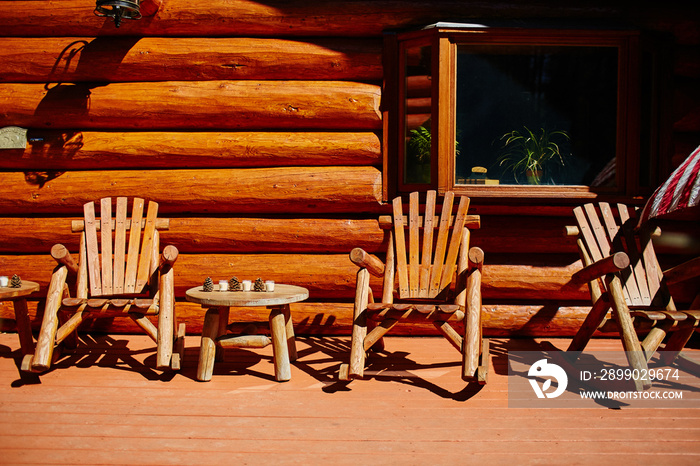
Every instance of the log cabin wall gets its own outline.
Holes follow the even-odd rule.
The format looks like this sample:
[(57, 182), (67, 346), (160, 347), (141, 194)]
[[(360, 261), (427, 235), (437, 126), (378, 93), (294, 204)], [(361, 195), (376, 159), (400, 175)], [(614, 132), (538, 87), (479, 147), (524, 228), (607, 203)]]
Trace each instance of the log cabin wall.
[[(124, 22), (118, 30), (110, 20), (93, 16), (93, 0), (0, 0), (0, 125), (29, 128), (27, 149), (0, 151), (0, 272), (39, 282), (44, 295), (54, 263), (48, 252), (57, 241), (76, 252), (78, 239), (70, 233), (70, 221), (80, 216), (83, 202), (107, 196), (136, 195), (159, 202), (161, 215), (172, 219), (170, 230), (162, 233), (162, 244), (175, 244), (181, 253), (176, 265), (177, 310), (192, 334), (200, 332), (204, 311), (184, 300), (185, 289), (201, 284), (204, 278), (261, 278), (307, 286), (311, 299), (291, 307), (299, 334), (347, 334), (350, 328), (356, 269), (347, 254), (355, 246), (380, 254), (387, 244), (376, 217), (389, 211), (382, 203), (382, 33), (446, 20), (463, 21), (485, 18), (624, 21), (640, 29), (664, 32), (674, 37), (673, 142), (661, 165), (668, 173), (700, 142), (700, 16), (693, 2), (673, 2), (674, 6), (644, 1), (628, 8), (601, 2), (556, 2), (382, 1), (293, 1), (181, 0), (143, 1), (144, 19)], [(481, 205), (478, 199), (471, 204), (482, 217), (482, 228), (473, 234), (473, 243), (485, 249), (484, 285), (485, 333), (489, 335), (570, 335), (581, 322), (588, 297), (586, 291), (561, 288), (579, 265), (574, 245), (561, 235), (562, 226), (571, 222), (570, 208), (541, 203), (525, 210), (504, 205)], [(136, 330), (130, 320), (94, 323), (92, 329), (125, 332)], [(43, 301), (35, 298), (29, 305), (34, 324), (39, 326)], [(261, 309), (240, 310), (252, 319), (263, 316)], [(11, 306), (3, 303), (0, 317), (12, 318)]]

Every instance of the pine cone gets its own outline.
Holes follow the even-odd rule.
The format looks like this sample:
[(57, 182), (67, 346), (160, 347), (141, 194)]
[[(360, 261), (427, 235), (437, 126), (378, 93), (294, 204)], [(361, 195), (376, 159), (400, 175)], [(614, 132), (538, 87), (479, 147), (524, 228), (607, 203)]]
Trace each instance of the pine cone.
[(206, 292), (212, 292), (214, 287), (213, 280), (212, 281), (211, 277), (207, 277), (204, 282), (203, 285), (203, 291)]
[(229, 281), (229, 291), (239, 291), (241, 287), (238, 277), (234, 276)]
[(257, 278), (254, 284), (254, 291), (259, 292), (265, 291), (265, 285), (262, 279), (261, 278)]
[(15, 274), (14, 274), (11, 279), (9, 285), (9, 287), (14, 288), (20, 288), (22, 283), (22, 282), (19, 276)]

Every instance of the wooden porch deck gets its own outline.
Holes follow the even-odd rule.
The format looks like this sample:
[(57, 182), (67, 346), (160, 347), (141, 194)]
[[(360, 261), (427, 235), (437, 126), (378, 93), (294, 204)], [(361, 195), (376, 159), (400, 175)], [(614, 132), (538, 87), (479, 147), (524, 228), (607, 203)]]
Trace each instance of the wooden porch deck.
[[(195, 381), (199, 336), (187, 336), (184, 370), (176, 374), (153, 371), (155, 346), (147, 337), (131, 335), (99, 335), (83, 338), (87, 342), (65, 363), (38, 379), (18, 374), (19, 350), (17, 334), (1, 334), (0, 341), (0, 464), (9, 464), (265, 464), (607, 464), (700, 464), (700, 409), (514, 409), (507, 406), (507, 351), (550, 347), (565, 348), (569, 340), (492, 339), (492, 368), (488, 384), (482, 388), (467, 386), (459, 379), (458, 353), (440, 337), (387, 337), (387, 358), (400, 364), (379, 376), (346, 385), (335, 381), (339, 364), (347, 355), (349, 337), (299, 338), (299, 359), (292, 369), (292, 381), (285, 383), (274, 382), (270, 347), (258, 351), (230, 350), (230, 361), (217, 364), (212, 382), (203, 383)], [(592, 350), (618, 350), (621, 346), (614, 340), (593, 340)]]

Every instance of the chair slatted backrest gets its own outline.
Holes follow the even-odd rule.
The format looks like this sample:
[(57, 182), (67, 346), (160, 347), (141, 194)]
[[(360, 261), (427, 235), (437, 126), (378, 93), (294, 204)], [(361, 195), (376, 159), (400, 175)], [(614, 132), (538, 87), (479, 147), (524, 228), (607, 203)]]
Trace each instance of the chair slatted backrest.
[(128, 294), (139, 294), (147, 291), (155, 268), (159, 245), (157, 229), (168, 229), (168, 219), (157, 219), (158, 207), (157, 202), (149, 201), (145, 219), (143, 218), (144, 200), (140, 198), (133, 198), (131, 218), (128, 218), (128, 198), (119, 196), (116, 205), (116, 216), (112, 218), (112, 198), (104, 198), (100, 200), (100, 214), (98, 222), (96, 215), (94, 202), (84, 203), (84, 225), (73, 226), (74, 231), (84, 231), (84, 254), (87, 265), (88, 287), (90, 296), (102, 296)]
[(657, 260), (650, 234), (646, 230), (635, 231), (636, 224), (627, 206), (623, 204), (617, 204), (617, 218), (608, 203), (601, 202), (596, 205), (591, 203), (573, 209), (588, 258), (586, 262), (594, 262), (617, 252), (625, 252), (630, 260), (630, 266), (621, 272), (620, 277), (626, 302), (630, 307), (673, 306), (670, 294), (663, 280), (661, 269)]
[[(419, 196), (417, 192), (411, 193), (409, 203), (409, 212), (406, 218), (403, 213), (402, 198), (398, 197), (393, 200), (393, 230), (395, 242), (396, 273), (398, 277), (400, 298), (434, 298), (441, 294), (444, 289), (451, 285), (457, 266), (457, 261), (462, 239), (462, 231), (466, 224), (469, 197), (461, 197), (456, 215), (452, 216), (454, 197), (453, 192), (447, 192), (444, 197), (440, 218), (435, 217), (436, 207), (436, 191), (428, 191), (424, 216), (420, 216)], [(408, 240), (405, 232), (408, 228)]]

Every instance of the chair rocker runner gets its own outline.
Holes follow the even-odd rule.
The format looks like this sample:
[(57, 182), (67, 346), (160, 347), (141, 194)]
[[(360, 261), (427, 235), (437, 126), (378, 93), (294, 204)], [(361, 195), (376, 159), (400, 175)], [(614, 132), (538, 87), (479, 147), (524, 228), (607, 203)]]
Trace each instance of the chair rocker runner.
[[(684, 347), (697, 327), (700, 316), (700, 293), (691, 304), (691, 310), (678, 311), (668, 288), (668, 284), (697, 276), (700, 272), (700, 257), (662, 273), (651, 241), (652, 233), (651, 228), (636, 229), (636, 220), (631, 218), (630, 208), (623, 204), (617, 204), (617, 217), (608, 203), (601, 202), (596, 205), (591, 203), (574, 209), (577, 226), (566, 227), (565, 234), (576, 237), (579, 251), (584, 267), (572, 277), (572, 285), (588, 283), (593, 305), (591, 310), (569, 346), (568, 351), (577, 352), (583, 351), (595, 331), (607, 323), (607, 314), (610, 309), (630, 365), (642, 373), (647, 373), (647, 363), (660, 346), (667, 334), (672, 331), (660, 354), (663, 363), (670, 364)], [(635, 381), (637, 391), (651, 387), (651, 381)], [(640, 344), (638, 334), (649, 332)]]
[[(159, 256), (159, 230), (169, 228), (169, 219), (157, 219), (158, 203), (149, 201), (144, 219), (144, 199), (133, 198), (131, 219), (127, 217), (127, 197), (118, 197), (116, 201), (116, 216), (112, 219), (112, 198), (104, 198), (99, 201), (100, 216), (96, 218), (94, 201), (84, 204), (84, 220), (73, 221), (72, 231), (81, 235), (79, 257), (77, 264), (64, 245), (57, 244), (52, 247), (51, 255), (59, 263), (53, 272), (49, 286), (43, 319), (34, 354), (25, 355), (21, 370), (37, 372), (48, 370), (59, 352), (54, 350), (60, 345), (76, 344), (78, 326), (87, 318), (131, 317), (157, 344), (156, 367), (179, 370), (184, 349), (185, 323), (178, 325), (174, 308), (174, 278), (173, 265), (179, 255), (176, 247), (167, 245)], [(148, 317), (158, 315), (157, 328)], [(75, 286), (66, 285), (69, 277)]]
[[(366, 351), (383, 348), (382, 337), (398, 323), (422, 323), (431, 322), (462, 355), (462, 378), (469, 382), (486, 383), (489, 360), (488, 340), (482, 339), (481, 324), (481, 270), (483, 262), (483, 251), (478, 248), (469, 248), (470, 232), (468, 227), (479, 227), (479, 215), (467, 215), (469, 197), (461, 197), (456, 215), (452, 215), (455, 196), (451, 191), (445, 194), (440, 218), (436, 216), (436, 191), (428, 191), (424, 215), (420, 215), (419, 193), (411, 193), (408, 216), (404, 216), (401, 196), (393, 200), (393, 216), (383, 216), (379, 218), (380, 227), (389, 230), (389, 241), (385, 262), (359, 248), (354, 249), (350, 255), (351, 261), (360, 267), (357, 276), (350, 358), (350, 363), (341, 365), (339, 378), (346, 381), (364, 376)], [(384, 279), (381, 302), (375, 302), (370, 283), (370, 274)], [(465, 331), (462, 335), (452, 326), (457, 322), (464, 322)]]

